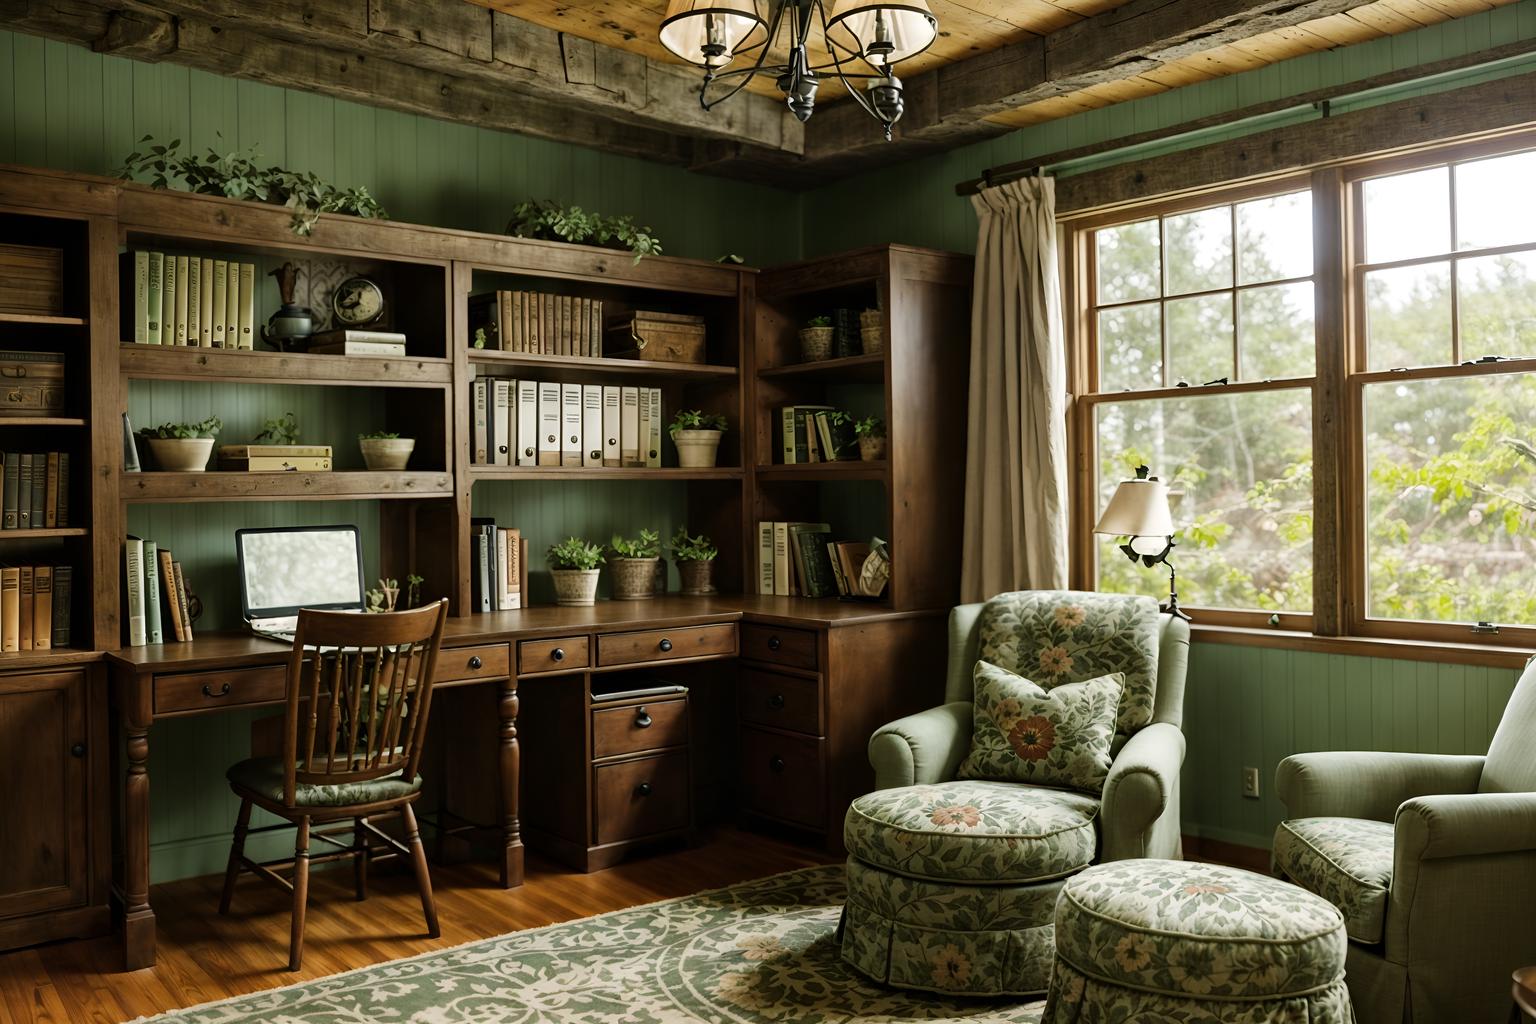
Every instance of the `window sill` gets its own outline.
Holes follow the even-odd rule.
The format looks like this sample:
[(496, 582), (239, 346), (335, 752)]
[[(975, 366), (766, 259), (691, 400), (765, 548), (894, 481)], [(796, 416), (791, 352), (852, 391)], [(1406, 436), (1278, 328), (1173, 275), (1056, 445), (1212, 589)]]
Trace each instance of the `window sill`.
[(1196, 642), (1273, 648), (1311, 652), (1500, 668), (1521, 669), (1534, 654), (1530, 649), (1476, 644), (1432, 642), (1355, 636), (1321, 636), (1306, 632), (1244, 627), (1206, 625), (1196, 622), (1191, 625), (1192, 640)]

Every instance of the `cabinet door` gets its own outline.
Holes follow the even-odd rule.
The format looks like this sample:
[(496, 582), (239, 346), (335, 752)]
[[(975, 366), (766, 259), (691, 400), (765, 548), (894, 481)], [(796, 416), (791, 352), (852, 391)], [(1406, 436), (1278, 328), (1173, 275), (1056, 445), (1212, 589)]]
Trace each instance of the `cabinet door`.
[(87, 832), (88, 803), (86, 789), (86, 676), (82, 670), (0, 676), (0, 776), (6, 808), (0, 815), (0, 919), (85, 904), (89, 876)]

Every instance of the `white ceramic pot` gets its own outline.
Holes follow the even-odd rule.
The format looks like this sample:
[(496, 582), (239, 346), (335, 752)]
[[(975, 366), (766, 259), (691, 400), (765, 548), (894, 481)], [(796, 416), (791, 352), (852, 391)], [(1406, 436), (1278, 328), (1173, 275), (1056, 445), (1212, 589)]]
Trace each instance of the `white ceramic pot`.
[(723, 432), (718, 430), (691, 429), (674, 431), (672, 435), (673, 441), (678, 453), (679, 466), (685, 468), (711, 468), (716, 465), (717, 455)]
[(367, 468), (374, 471), (387, 471), (404, 470), (414, 449), (415, 439), (407, 438), (365, 438), (359, 440), (360, 449)]
[(599, 569), (584, 570), (574, 569), (552, 569), (551, 573), (556, 591), (556, 604), (560, 606), (594, 606), (596, 593), (600, 573)]
[(213, 448), (214, 438), (175, 439), (145, 437), (146, 441), (156, 465), (163, 471), (190, 472), (201, 472), (205, 470)]

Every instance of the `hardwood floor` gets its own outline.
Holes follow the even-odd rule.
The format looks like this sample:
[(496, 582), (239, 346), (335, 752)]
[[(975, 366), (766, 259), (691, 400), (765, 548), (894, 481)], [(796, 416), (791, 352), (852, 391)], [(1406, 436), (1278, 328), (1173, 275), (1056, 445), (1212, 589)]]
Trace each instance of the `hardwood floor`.
[(442, 931), (440, 939), (426, 939), (421, 907), (410, 872), (397, 864), (381, 865), (371, 874), (369, 900), (353, 901), (351, 868), (314, 872), (311, 881), (304, 970), (286, 972), (289, 895), (248, 876), (242, 878), (229, 918), (216, 914), (222, 876), (210, 876), (155, 886), (151, 892), (160, 927), (157, 966), (124, 973), (116, 938), (58, 943), (0, 955), (0, 1022), (7, 1024), (111, 1024), (211, 1000), (272, 988), (516, 930), (566, 921), (828, 861), (826, 854), (756, 834), (724, 828), (710, 831), (701, 845), (654, 854), (605, 871), (582, 876), (530, 856), (525, 885), (508, 892), (495, 887), (496, 871), (486, 863), (433, 866), (432, 873)]

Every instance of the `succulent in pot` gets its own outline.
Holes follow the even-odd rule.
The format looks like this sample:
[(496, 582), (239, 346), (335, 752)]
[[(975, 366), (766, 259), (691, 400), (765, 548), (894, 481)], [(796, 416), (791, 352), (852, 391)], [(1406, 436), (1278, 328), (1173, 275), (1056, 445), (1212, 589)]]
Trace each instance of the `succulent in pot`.
[(682, 594), (700, 596), (717, 593), (713, 583), (713, 568), (719, 552), (706, 535), (690, 536), (684, 526), (680, 526), (668, 545), (678, 566)]
[(856, 421), (854, 427), (862, 461), (878, 461), (886, 458), (888, 450), (886, 427), (881, 419), (872, 416)]
[(657, 531), (641, 529), (635, 538), (626, 538), (615, 533), (609, 547), (611, 554), (608, 559), (611, 589), (615, 600), (642, 600), (654, 598), (656, 590), (656, 571), (662, 546), (660, 535)]
[(359, 435), (359, 447), (367, 468), (373, 471), (392, 471), (404, 470), (414, 449), (415, 440), (411, 438), (402, 438), (395, 432), (381, 431)]
[(835, 331), (830, 316), (821, 315), (810, 318), (799, 332), (802, 360), (808, 362), (826, 360), (832, 356)]
[(725, 416), (707, 413), (700, 410), (679, 410), (668, 429), (678, 453), (679, 466), (683, 468), (711, 468), (715, 466), (720, 442), (727, 425)]
[(547, 555), (556, 592), (556, 604), (562, 606), (594, 606), (601, 565), (604, 560), (601, 546), (573, 536), (549, 547)]
[(141, 434), (159, 468), (166, 471), (191, 472), (204, 472), (213, 448), (215, 435), (222, 429), (223, 424), (218, 417), (210, 417), (198, 423), (167, 423), (145, 430)]

